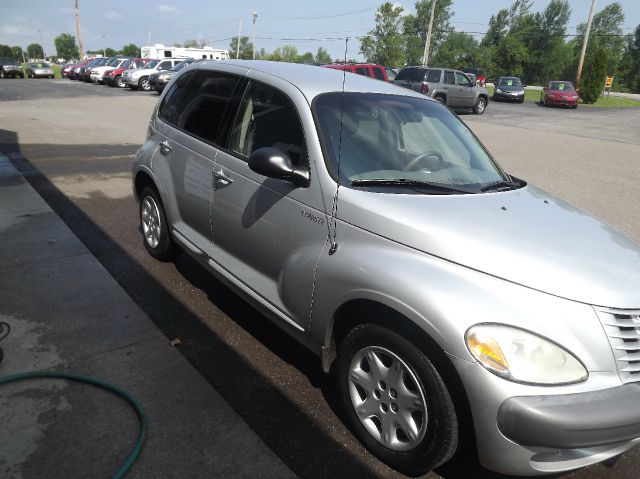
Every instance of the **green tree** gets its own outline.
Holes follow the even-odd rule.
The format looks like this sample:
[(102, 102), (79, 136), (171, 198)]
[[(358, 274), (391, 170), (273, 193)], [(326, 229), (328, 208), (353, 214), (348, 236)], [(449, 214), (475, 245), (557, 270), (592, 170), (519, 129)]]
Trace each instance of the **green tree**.
[(296, 47), (292, 45), (283, 45), (280, 49), (281, 61), (290, 62), (296, 62), (298, 58), (298, 53)]
[(57, 56), (63, 58), (67, 60), (79, 58), (79, 51), (76, 45), (75, 37), (72, 35), (67, 33), (63, 33), (54, 38), (54, 43), (56, 48)]
[(119, 54), (119, 52), (118, 51), (111, 48), (105, 48), (104, 51), (104, 55), (108, 57), (113, 57)]
[(128, 57), (138, 57), (140, 54), (140, 48), (134, 44), (129, 44), (122, 47), (121, 54)]
[(41, 45), (36, 43), (34, 43), (27, 46), (27, 56), (31, 59), (42, 59), (44, 58), (44, 54), (43, 49)]
[[(413, 65), (421, 64), (423, 58), (428, 26), (430, 18), (432, 5), (432, 0), (420, 0), (415, 3), (416, 15), (406, 15), (403, 19), (404, 48), (406, 64)], [(440, 46), (447, 38), (453, 29), (450, 24), (450, 20), (453, 14), (451, 7), (453, 0), (437, 0), (434, 15), (430, 48), (430, 57), (435, 57)], [(402, 63), (393, 63), (390, 65), (402, 65)]]
[(0, 58), (11, 58), (13, 55), (12, 49), (8, 45), (0, 44)]
[(433, 58), (433, 65), (445, 65), (449, 67), (460, 69), (469, 66), (474, 66), (479, 65), (480, 52), (478, 43), (471, 35), (461, 32), (453, 32), (448, 37), (440, 46)]
[(302, 55), (298, 56), (297, 60), (295, 61), (298, 63), (313, 64), (315, 61), (314, 55), (311, 52), (307, 52)]
[(367, 61), (384, 65), (405, 65), (404, 39), (401, 33), (403, 7), (387, 2), (380, 6), (376, 14), (376, 25), (374, 29), (368, 32), (366, 36), (361, 39), (361, 48), (360, 52), (364, 55)]
[(23, 59), (23, 51), (21, 47), (19, 46), (15, 46), (11, 48), (12, 54), (12, 58), (13, 58), (17, 61), (22, 61)]
[(201, 44), (197, 39), (188, 39), (183, 43), (183, 47), (186, 48), (200, 48)]
[(240, 44), (239, 57), (236, 56), (238, 49), (238, 37), (233, 37), (229, 46), (229, 52), (231, 58), (247, 59), (251, 59), (253, 55), (253, 45), (249, 42), (249, 37), (245, 36), (240, 37)]
[(638, 25), (635, 30), (633, 35), (628, 38), (623, 55), (621, 59), (619, 73), (622, 84), (628, 89), (636, 93), (640, 93), (640, 25)]
[(489, 21), (489, 25), (486, 33), (481, 43), (482, 47), (497, 46), (502, 41), (508, 32), (508, 22), (509, 10), (505, 9), (501, 9), (496, 15), (492, 15)]
[(327, 50), (322, 47), (318, 47), (318, 49), (314, 59), (316, 63), (321, 64), (328, 64), (332, 62), (331, 57), (328, 52)]
[(603, 91), (607, 73), (607, 54), (605, 49), (601, 48), (596, 53), (591, 66), (584, 79), (580, 88), (580, 95), (584, 103), (595, 103)]

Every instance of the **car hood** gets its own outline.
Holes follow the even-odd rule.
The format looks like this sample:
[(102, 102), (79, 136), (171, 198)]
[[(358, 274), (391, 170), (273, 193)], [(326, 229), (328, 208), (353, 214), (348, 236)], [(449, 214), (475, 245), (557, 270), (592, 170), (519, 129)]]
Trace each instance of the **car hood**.
[(338, 210), (339, 219), (417, 250), (515, 283), (561, 297), (590, 304), (615, 308), (635, 309), (640, 307), (640, 246), (612, 228), (583, 211), (535, 187), (527, 186), (521, 189), (504, 192), (463, 195), (389, 194), (346, 188), (341, 189)]
[(551, 90), (550, 90), (546, 93), (551, 96), (562, 97), (569, 97), (578, 96), (577, 92), (573, 91), (572, 91)]
[(498, 86), (495, 88), (499, 88), (502, 91), (522, 91), (525, 89), (521, 86), (517, 86), (513, 85), (512, 86), (506, 85), (502, 86)]

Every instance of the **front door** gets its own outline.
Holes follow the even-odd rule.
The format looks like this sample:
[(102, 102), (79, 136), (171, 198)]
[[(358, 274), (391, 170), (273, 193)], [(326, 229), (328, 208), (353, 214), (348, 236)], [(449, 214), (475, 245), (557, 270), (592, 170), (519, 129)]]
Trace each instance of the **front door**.
[(473, 107), (475, 103), (475, 92), (471, 82), (468, 77), (464, 74), (460, 72), (456, 72), (456, 83), (460, 100), (460, 107)]
[(219, 151), (216, 159), (213, 215), (212, 219), (215, 247), (212, 254), (212, 261), (232, 275), (277, 309), (286, 321), (301, 331), (307, 328), (310, 316), (311, 296), (316, 263), (328, 237), (328, 219), (322, 207), (322, 199), (317, 180), (307, 187), (296, 187), (290, 182), (265, 177), (251, 170), (248, 165), (249, 155), (258, 148), (274, 147), (287, 154), (296, 165), (308, 165), (308, 156), (302, 122), (288, 94), (302, 96), (297, 90), (284, 93), (274, 88), (252, 80), (246, 90), (232, 124), (227, 149)]

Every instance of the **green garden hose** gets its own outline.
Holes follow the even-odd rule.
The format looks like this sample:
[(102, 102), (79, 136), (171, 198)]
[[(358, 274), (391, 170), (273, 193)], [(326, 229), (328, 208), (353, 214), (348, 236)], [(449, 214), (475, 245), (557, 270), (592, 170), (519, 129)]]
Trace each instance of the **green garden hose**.
[(111, 384), (92, 377), (71, 373), (48, 371), (41, 372), (26, 372), (0, 377), (0, 385), (21, 380), (30, 379), (60, 379), (73, 381), (92, 385), (106, 390), (126, 400), (132, 407), (135, 411), (139, 419), (140, 427), (138, 437), (134, 447), (127, 459), (111, 478), (115, 479), (119, 479), (124, 477), (137, 459), (141, 451), (145, 439), (147, 427), (147, 419), (142, 406), (132, 395), (123, 389)]

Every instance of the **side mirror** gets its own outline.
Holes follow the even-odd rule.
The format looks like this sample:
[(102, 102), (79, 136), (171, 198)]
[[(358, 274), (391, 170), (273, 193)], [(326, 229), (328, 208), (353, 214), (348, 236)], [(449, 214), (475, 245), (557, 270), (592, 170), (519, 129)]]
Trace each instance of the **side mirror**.
[(477, 83), (476, 81), (472, 81), (470, 84), (470, 87), (474, 87), (478, 84)]
[(288, 181), (299, 187), (307, 187), (310, 182), (310, 173), (307, 167), (300, 167), (296, 168), (293, 164), (288, 154), (277, 148), (271, 147), (264, 147), (256, 150), (250, 155), (248, 165), (251, 170), (266, 177)]

